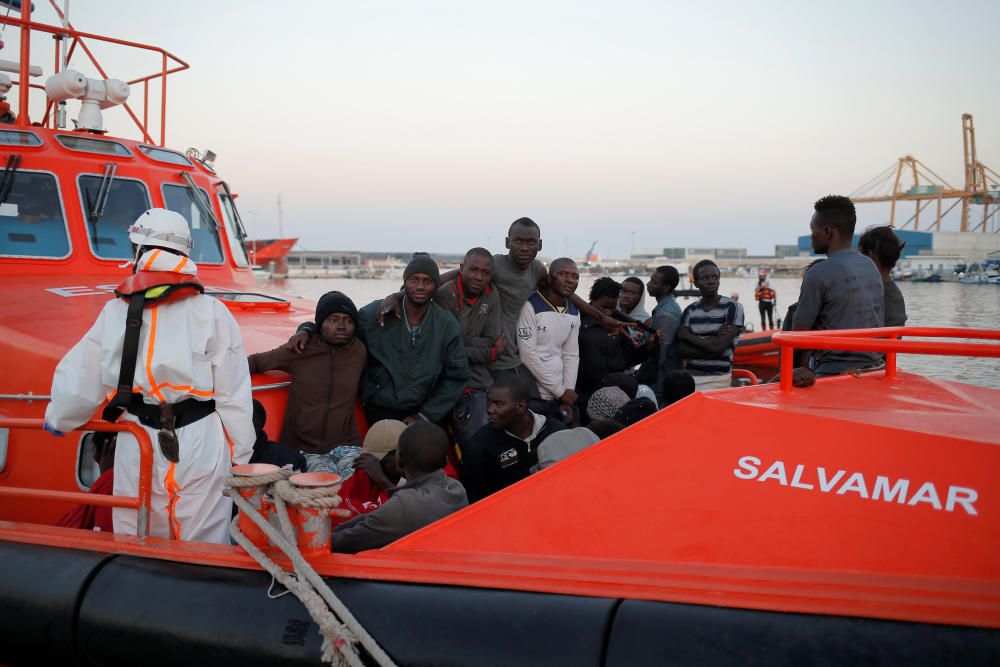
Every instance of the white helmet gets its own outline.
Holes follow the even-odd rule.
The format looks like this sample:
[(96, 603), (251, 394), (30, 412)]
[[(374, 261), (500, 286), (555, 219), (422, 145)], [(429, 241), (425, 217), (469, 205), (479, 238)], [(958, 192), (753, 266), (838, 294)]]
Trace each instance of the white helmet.
[(138, 246), (156, 246), (179, 251), (186, 255), (190, 254), (193, 244), (189, 228), (187, 222), (183, 216), (176, 212), (160, 208), (153, 208), (143, 212), (128, 230), (130, 241)]

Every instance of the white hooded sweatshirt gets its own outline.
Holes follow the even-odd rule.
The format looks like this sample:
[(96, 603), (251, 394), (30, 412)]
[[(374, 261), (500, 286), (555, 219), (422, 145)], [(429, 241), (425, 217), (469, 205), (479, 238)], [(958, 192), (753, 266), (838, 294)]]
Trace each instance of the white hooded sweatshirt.
[[(188, 398), (215, 401), (215, 413), (176, 430), (180, 448), (179, 463), (173, 464), (163, 456), (157, 444), (157, 430), (143, 426), (153, 443), (153, 477), (150, 535), (188, 540), (227, 543), (232, 500), (222, 495), (222, 480), (229, 475), (231, 464), (249, 461), (255, 436), (252, 420), (251, 381), (246, 357), (237, 323), (222, 301), (199, 293), (176, 301), (148, 306), (144, 309), (133, 386), (147, 404), (175, 403)], [(45, 421), (59, 431), (70, 432), (96, 416), (95, 411), (116, 389), (119, 377), (128, 302), (116, 297), (107, 303), (93, 326), (57, 365), (51, 390), (52, 400), (46, 411)], [(114, 495), (138, 496), (139, 450), (133, 436), (122, 432), (117, 439), (114, 474)], [(198, 271), (194, 261), (160, 250), (150, 250), (139, 257), (138, 271), (167, 271), (195, 276)], [(136, 534), (137, 511), (115, 508), (112, 513), (115, 533)], [(137, 418), (126, 412), (121, 419), (139, 423)]]

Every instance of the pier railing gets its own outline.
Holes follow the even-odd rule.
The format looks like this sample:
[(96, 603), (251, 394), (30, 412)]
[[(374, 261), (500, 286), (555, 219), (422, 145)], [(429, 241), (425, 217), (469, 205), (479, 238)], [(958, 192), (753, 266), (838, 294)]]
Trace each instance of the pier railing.
[[(901, 353), (909, 354), (1000, 358), (1000, 344), (912, 340), (912, 338), (933, 338), (974, 339), (1000, 341), (1000, 330), (981, 329), (916, 327), (882, 327), (884, 328), (788, 332), (773, 333), (772, 340), (782, 351), (780, 362), (780, 391), (791, 391), (793, 387), (793, 350), (827, 350), (873, 352), (885, 353), (885, 379), (895, 379), (897, 370), (897, 355)], [(898, 340), (905, 335), (908, 340)]]

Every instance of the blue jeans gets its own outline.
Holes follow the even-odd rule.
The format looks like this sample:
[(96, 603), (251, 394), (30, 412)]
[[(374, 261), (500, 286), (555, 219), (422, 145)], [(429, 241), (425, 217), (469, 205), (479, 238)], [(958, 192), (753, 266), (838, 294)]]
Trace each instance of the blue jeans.
[(362, 450), (359, 445), (340, 445), (333, 448), (330, 452), (323, 454), (317, 454), (303, 453), (306, 460), (307, 472), (327, 472), (339, 474), (342, 480), (348, 479), (354, 472), (352, 465), (355, 459), (361, 454)]

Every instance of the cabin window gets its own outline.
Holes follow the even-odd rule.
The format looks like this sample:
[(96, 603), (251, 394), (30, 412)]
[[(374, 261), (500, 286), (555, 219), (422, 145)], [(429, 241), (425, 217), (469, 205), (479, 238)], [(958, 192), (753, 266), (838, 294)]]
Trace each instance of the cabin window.
[(122, 157), (131, 157), (131, 153), (125, 145), (111, 141), (71, 135), (56, 135), (56, 139), (61, 145), (69, 150)]
[(70, 246), (61, 199), (56, 178), (52, 174), (18, 170), (5, 173), (5, 180), (12, 179), (8, 189), (0, 189), (0, 197), (7, 196), (0, 205), (0, 256), (49, 258), (58, 259), (68, 257), (70, 253)]
[[(96, 450), (98, 443), (96, 432), (87, 432), (80, 437), (77, 450), (76, 483), (81, 490), (88, 491), (101, 474), (99, 462), (100, 457)], [(109, 436), (101, 436), (106, 439)], [(113, 456), (113, 449), (110, 455)]]
[(194, 167), (193, 163), (183, 154), (170, 150), (161, 148), (143, 145), (138, 145), (139, 148), (142, 153), (151, 159), (160, 162), (181, 166)]
[(29, 147), (42, 145), (42, 141), (35, 135), (29, 132), (9, 130), (4, 130), (0, 132), (0, 145), (17, 146)]
[(220, 204), (223, 214), (231, 253), (237, 266), (244, 267), (250, 266), (244, 243), (242, 242), (240, 237), (242, 233), (240, 226), (237, 222), (235, 203), (228, 195), (220, 193), (219, 196)]
[(97, 175), (80, 175), (79, 186), (86, 223), (88, 241), (94, 253), (101, 259), (133, 259), (133, 253), (128, 236), (128, 228), (137, 220), (139, 216), (151, 207), (149, 195), (144, 183), (138, 180), (115, 177), (106, 184), (107, 195), (103, 210), (97, 210), (99, 194), (104, 177)]
[(191, 230), (193, 243), (191, 259), (200, 263), (222, 263), (223, 257), (218, 230), (210, 215), (206, 212), (204, 207), (210, 205), (207, 193), (201, 187), (197, 195), (186, 185), (163, 184), (162, 189), (166, 208), (179, 213), (186, 218)]

